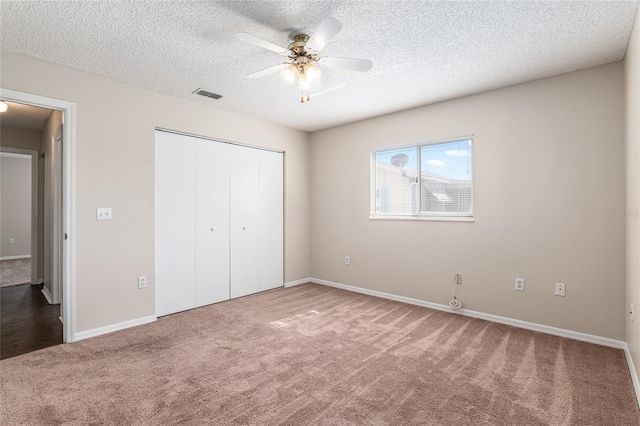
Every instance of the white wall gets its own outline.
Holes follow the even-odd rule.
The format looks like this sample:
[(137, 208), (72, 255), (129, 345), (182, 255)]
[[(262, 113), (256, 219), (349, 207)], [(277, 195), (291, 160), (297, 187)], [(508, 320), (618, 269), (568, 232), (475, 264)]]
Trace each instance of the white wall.
[[(271, 148), (285, 151), (285, 282), (309, 277), (309, 188), (308, 169), (309, 159), (308, 134), (264, 121), (75, 70), (2, 50), (1, 65), (1, 87), (77, 103), (76, 138), (76, 312), (77, 318), (76, 331), (80, 332), (154, 314), (154, 130), (158, 127)], [(113, 221), (96, 221), (95, 207), (113, 207)], [(148, 289), (137, 290), (137, 276), (148, 276)]]
[(626, 109), (625, 132), (626, 184), (626, 210), (629, 214), (626, 218), (626, 295), (627, 309), (632, 303), (635, 308), (635, 321), (631, 323), (631, 316), (626, 314), (626, 338), (637, 374), (640, 374), (640, 217), (635, 213), (640, 211), (640, 10), (639, 10), (625, 59), (625, 101)]
[[(311, 163), (311, 269), (312, 277), (447, 305), (455, 272), (463, 273), (463, 284), (457, 291), (467, 309), (617, 339), (624, 339), (624, 218), (605, 216), (605, 210), (624, 210), (623, 105), (623, 64), (619, 62), (333, 128), (312, 134)], [(369, 220), (369, 153), (372, 149), (465, 135), (474, 133), (475, 223)], [(555, 282), (567, 283), (566, 298), (554, 296)], [(526, 278), (525, 292), (513, 291), (516, 276)], [(351, 256), (351, 266), (344, 266), (345, 255)]]
[[(32, 187), (31, 156), (2, 153), (0, 157), (0, 238), (0, 257), (23, 256), (21, 257), (31, 257), (31, 199)], [(10, 245), (10, 239), (13, 239), (14, 243)]]

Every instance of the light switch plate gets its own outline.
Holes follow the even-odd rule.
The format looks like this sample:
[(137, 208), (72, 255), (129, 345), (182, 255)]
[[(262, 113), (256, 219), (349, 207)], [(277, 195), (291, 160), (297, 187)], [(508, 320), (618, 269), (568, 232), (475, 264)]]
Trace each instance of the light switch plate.
[(98, 207), (96, 210), (96, 219), (99, 220), (111, 220), (112, 218), (112, 209), (107, 207)]

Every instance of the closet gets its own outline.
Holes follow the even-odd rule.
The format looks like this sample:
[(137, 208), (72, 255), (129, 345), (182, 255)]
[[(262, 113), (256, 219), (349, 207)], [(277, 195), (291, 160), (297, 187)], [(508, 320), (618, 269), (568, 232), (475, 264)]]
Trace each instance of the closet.
[(155, 255), (156, 315), (161, 316), (283, 286), (283, 153), (270, 151), (158, 130), (155, 139)]

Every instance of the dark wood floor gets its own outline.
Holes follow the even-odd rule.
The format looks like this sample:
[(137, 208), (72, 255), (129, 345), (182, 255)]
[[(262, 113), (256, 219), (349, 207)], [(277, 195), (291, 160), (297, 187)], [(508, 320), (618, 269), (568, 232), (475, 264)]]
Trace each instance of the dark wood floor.
[(60, 305), (50, 305), (41, 292), (43, 285), (33, 285), (27, 284), (0, 288), (0, 359), (4, 359), (63, 343), (62, 324), (59, 319), (60, 311)]

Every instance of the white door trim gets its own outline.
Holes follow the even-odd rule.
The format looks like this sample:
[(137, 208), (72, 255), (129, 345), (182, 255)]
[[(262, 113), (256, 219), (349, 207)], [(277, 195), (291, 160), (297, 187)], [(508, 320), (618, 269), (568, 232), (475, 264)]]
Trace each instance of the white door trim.
[[(38, 264), (38, 192), (39, 188), (38, 183), (38, 166), (39, 152), (35, 150), (7, 147), (0, 147), (0, 152), (23, 154), (31, 156), (31, 173), (32, 177), (31, 194), (32, 198), (31, 207), (31, 257), (31, 284), (38, 284), (37, 268)], [(13, 258), (25, 258), (25, 256), (13, 256)], [(1, 258), (4, 260), (9, 258)]]
[(53, 304), (59, 304), (62, 302), (61, 297), (62, 292), (61, 285), (63, 281), (62, 270), (62, 264), (64, 245), (62, 219), (64, 216), (62, 210), (62, 187), (63, 177), (62, 173), (63, 167), (61, 156), (63, 152), (62, 140), (63, 124), (56, 132), (53, 137), (52, 162), (52, 228), (52, 265), (51, 288), (51, 293)]
[(63, 201), (62, 205), (63, 217), (63, 232), (68, 236), (63, 245), (62, 290), (61, 310), (64, 319), (63, 326), (63, 342), (71, 342), (75, 341), (75, 247), (75, 135), (76, 107), (75, 103), (7, 89), (0, 88), (0, 99), (47, 108), (63, 111), (63, 139), (65, 146), (63, 150)]

